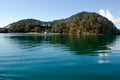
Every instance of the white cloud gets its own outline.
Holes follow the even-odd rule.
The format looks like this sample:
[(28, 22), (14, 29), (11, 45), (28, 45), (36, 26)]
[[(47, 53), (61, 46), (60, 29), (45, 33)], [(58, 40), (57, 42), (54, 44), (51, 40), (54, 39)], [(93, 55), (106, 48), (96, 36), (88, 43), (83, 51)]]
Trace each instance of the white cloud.
[(107, 18), (113, 22), (115, 24), (120, 24), (120, 18), (117, 18), (113, 16), (109, 10), (100, 9), (99, 12), (99, 14)]

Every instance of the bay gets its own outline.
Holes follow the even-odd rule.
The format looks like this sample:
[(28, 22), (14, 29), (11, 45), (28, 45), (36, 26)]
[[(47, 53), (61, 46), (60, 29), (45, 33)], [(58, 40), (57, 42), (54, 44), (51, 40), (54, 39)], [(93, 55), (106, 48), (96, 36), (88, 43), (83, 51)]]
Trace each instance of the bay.
[(120, 80), (120, 36), (102, 35), (69, 35), (49, 34), (0, 34), (0, 80)]

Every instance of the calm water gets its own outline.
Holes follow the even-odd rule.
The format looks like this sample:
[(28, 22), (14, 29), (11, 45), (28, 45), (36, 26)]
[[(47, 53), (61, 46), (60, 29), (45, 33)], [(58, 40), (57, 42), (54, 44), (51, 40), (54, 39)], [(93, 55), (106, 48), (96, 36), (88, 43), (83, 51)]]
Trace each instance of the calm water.
[(0, 80), (120, 80), (120, 36), (101, 36), (103, 35), (95, 36), (89, 36), (69, 35), (61, 35), (41, 34), (0, 34)]

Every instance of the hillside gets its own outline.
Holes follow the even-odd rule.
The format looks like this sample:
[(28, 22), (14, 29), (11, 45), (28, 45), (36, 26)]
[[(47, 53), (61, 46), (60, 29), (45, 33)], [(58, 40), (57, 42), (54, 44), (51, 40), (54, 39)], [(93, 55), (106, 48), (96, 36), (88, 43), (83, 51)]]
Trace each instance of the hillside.
[(52, 31), (55, 32), (62, 33), (77, 34), (86, 34), (84, 35), (91, 34), (119, 34), (120, 32), (111, 21), (110, 21), (106, 18), (96, 13), (82, 12), (80, 13), (79, 13), (70, 17), (66, 19), (55, 21), (53, 21), (53, 26)]
[(70, 17), (65, 19), (57, 20), (50, 22), (44, 22), (39, 20), (31, 19), (27, 19), (21, 20), (17, 22), (12, 23), (5, 27), (8, 31), (6, 32), (11, 33), (24, 33), (33, 32), (42, 33), (44, 32), (53, 33), (70, 34), (79, 34), (88, 35), (93, 34), (91, 35), (96, 34), (120, 34), (120, 31), (116, 28), (114, 24), (106, 18), (96, 13), (85, 12), (81, 12), (81, 13), (76, 14)]
[(49, 26), (48, 27), (50, 26), (47, 24), (51, 22), (43, 22), (39, 20), (33, 19), (23, 19), (25, 20), (21, 20), (17, 22), (15, 22), (11, 24), (10, 24), (7, 26), (5, 27), (8, 29), (8, 33), (22, 33), (35, 32), (39, 32), (43, 31), (43, 27), (47, 28), (45, 27)]

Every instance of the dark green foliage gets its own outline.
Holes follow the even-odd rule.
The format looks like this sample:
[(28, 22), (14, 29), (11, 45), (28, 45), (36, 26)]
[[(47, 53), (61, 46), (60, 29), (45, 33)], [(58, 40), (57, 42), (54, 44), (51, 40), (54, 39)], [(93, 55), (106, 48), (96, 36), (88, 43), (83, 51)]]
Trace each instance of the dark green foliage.
[(7, 26), (8, 32), (11, 33), (18, 33), (16, 32), (25, 33), (29, 32), (44, 33), (42, 32), (54, 33), (71, 34), (80, 34), (87, 35), (104, 34), (120, 34), (120, 31), (116, 28), (114, 24), (106, 18), (96, 13), (84, 12), (80, 12), (82, 13), (79, 13), (70, 17), (65, 19), (57, 20), (50, 22), (44, 22), (37, 20), (33, 19), (29, 19), (21, 20), (17, 22), (11, 24)]
[(41, 21), (33, 19), (24, 19), (26, 20), (21, 20), (17, 22), (13, 23), (7, 26), (10, 26), (8, 27), (8, 31), (9, 33), (14, 32), (18, 32), (22, 33), (29, 32), (33, 29), (35, 28), (33, 27), (41, 27), (39, 26), (43, 23)]
[(114, 24), (106, 18), (96, 13), (82, 12), (80, 13), (79, 13), (70, 17), (70, 18), (65, 19), (56, 21), (53, 22), (53, 26), (52, 31), (62, 33), (77, 34), (83, 34), (87, 35), (92, 34), (120, 34), (120, 31), (116, 28)]
[(0, 33), (7, 33), (8, 32), (6, 28), (0, 28)]

